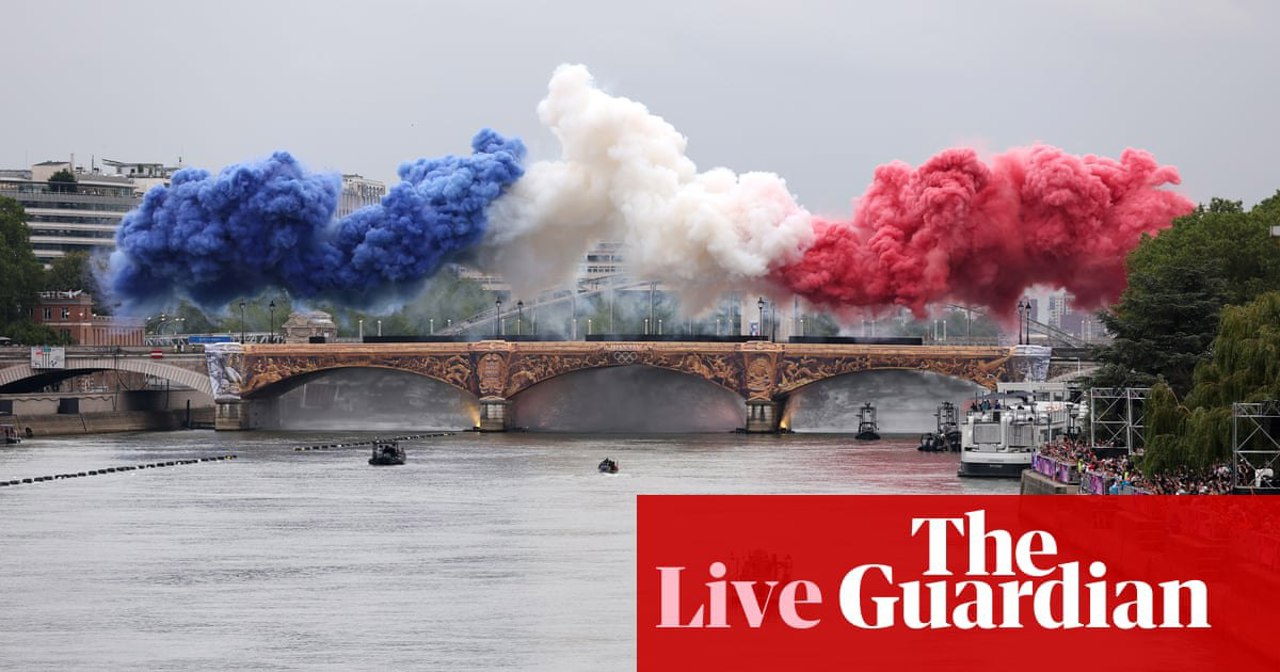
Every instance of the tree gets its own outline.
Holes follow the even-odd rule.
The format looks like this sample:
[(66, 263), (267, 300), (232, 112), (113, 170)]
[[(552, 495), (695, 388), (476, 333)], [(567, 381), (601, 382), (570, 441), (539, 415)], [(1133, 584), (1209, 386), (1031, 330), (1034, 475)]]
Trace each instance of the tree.
[(1217, 330), (1219, 314), (1224, 306), (1245, 304), (1266, 291), (1280, 289), (1280, 251), (1268, 232), (1280, 212), (1280, 192), (1246, 212), (1240, 202), (1217, 199), (1176, 221), (1172, 228), (1154, 237), (1147, 237), (1129, 256), (1129, 285), (1118, 304), (1100, 315), (1102, 322), (1115, 337), (1112, 345), (1098, 352), (1098, 359), (1106, 365), (1092, 381), (1095, 386), (1115, 386), (1117, 380), (1165, 379), (1177, 396), (1188, 393), (1196, 365), (1205, 359)]
[(11, 332), (20, 324), (30, 322), (30, 310), (34, 306), (43, 278), (43, 269), (34, 254), (30, 243), (25, 211), (17, 201), (0, 196), (0, 333)]
[(63, 169), (52, 174), (48, 181), (49, 190), (55, 193), (76, 193), (78, 190), (78, 181), (74, 174), (69, 170)]
[(90, 271), (89, 258), (86, 252), (72, 252), (54, 260), (50, 268), (45, 272), (44, 290), (49, 291), (73, 291), (82, 290), (92, 294), (96, 288), (96, 283)]
[(1232, 403), (1280, 399), (1280, 292), (1270, 292), (1243, 306), (1225, 308), (1217, 335), (1212, 345), (1212, 354), (1196, 368), (1193, 387), (1182, 405), (1167, 385), (1154, 388), (1147, 402), (1146, 453), (1143, 471), (1160, 472), (1185, 467), (1202, 469), (1228, 458), (1231, 452), (1231, 407)]

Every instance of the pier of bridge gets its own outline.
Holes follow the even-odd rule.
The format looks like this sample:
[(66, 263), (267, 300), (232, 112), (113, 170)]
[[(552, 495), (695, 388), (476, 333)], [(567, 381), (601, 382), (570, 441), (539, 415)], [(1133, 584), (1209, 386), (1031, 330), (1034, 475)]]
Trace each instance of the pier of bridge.
[(476, 430), (503, 431), (510, 428), (509, 406), (513, 397), (542, 382), (575, 371), (607, 367), (646, 365), (700, 377), (737, 394), (745, 406), (746, 432), (776, 432), (788, 395), (807, 385), (841, 375), (879, 369), (906, 369), (933, 372), (993, 389), (998, 381), (1043, 380), (1048, 369), (1050, 349), (1038, 346), (975, 346), (784, 343), (765, 341), (733, 342), (609, 341), (520, 341), (490, 340), (474, 342), (291, 344), (215, 344), (206, 349), (211, 386), (217, 403), (217, 429), (242, 430), (260, 427), (273, 399), (324, 371), (355, 367), (406, 371), (452, 386), (475, 397), (480, 413)]

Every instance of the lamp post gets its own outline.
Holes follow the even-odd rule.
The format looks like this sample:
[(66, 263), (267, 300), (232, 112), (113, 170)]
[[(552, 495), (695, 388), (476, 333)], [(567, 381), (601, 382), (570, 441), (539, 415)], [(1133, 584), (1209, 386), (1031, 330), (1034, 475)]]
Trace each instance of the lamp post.
[(759, 297), (757, 304), (759, 312), (759, 322), (757, 331), (759, 336), (763, 336), (764, 332), (764, 309), (765, 303), (762, 297)]
[(522, 317), (523, 301), (518, 299), (517, 306), (518, 311), (517, 324), (517, 336), (520, 336), (522, 331)]
[(662, 335), (662, 320), (660, 317), (657, 321), (657, 335)]
[[(1024, 301), (1020, 299), (1016, 307), (1019, 319), (1019, 337), (1018, 344), (1020, 345), (1024, 344), (1024, 334), (1023, 325), (1025, 317), (1027, 311), (1027, 307)], [(1029, 340), (1028, 336), (1025, 340)]]
[(243, 300), (239, 303), (239, 307), (241, 312), (241, 343), (244, 344), (245, 342), (245, 312), (246, 304)]
[(500, 297), (495, 298), (496, 312), (496, 319), (495, 317), (497, 335), (502, 337), (503, 333), (501, 315), (501, 308), (502, 302)]
[(363, 325), (364, 319), (358, 319), (358, 339), (363, 343)]
[(804, 337), (805, 335), (805, 318), (800, 318), (799, 325), (800, 331), (799, 336)]
[(721, 318), (717, 318), (716, 321), (717, 328), (716, 333), (717, 337), (721, 335), (721, 322), (722, 322)]
[(429, 318), (429, 333), (430, 335), (434, 335), (434, 318)]
[(592, 318), (588, 318), (587, 321), (587, 334), (588, 336), (592, 335)]
[(274, 316), (275, 304), (273, 299), (269, 304), (270, 318), (270, 342), (275, 343)]
[(382, 320), (378, 319), (380, 320), (377, 320), (377, 334), (380, 338), (382, 335)]
[(650, 325), (650, 318), (644, 318), (644, 333), (646, 336), (649, 335)]
[[(650, 302), (649, 319), (648, 324), (654, 324), (655, 316), (654, 311), (654, 307), (656, 287), (656, 281), (651, 281), (650, 286)], [(648, 334), (648, 330), (646, 328), (646, 334)]]

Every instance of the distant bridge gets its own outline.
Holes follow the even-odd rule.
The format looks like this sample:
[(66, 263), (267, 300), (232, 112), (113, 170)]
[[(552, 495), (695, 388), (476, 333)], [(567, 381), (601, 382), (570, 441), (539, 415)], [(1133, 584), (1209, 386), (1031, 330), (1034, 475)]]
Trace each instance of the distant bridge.
[(204, 354), (163, 353), (157, 358), (149, 349), (106, 347), (85, 347), (67, 346), (65, 359), (59, 368), (45, 368), (33, 367), (29, 348), (6, 348), (0, 351), (0, 393), (14, 393), (33, 392), (68, 379), (99, 371), (127, 371), (165, 380), (212, 395), (213, 391), (208, 372), (207, 359)]

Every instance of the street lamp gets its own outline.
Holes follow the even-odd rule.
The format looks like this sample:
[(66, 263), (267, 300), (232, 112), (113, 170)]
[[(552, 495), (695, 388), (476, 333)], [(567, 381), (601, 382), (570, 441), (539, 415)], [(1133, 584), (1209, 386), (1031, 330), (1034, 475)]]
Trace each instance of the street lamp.
[(270, 318), (270, 342), (274, 343), (276, 339), (275, 337), (274, 322), (274, 316), (275, 304), (273, 299), (269, 304)]
[(429, 333), (430, 335), (434, 335), (434, 318), (429, 318)]
[(644, 318), (644, 333), (646, 336), (649, 335), (650, 329), (650, 318)]
[(363, 327), (364, 319), (358, 319), (358, 337), (361, 342), (363, 342)]
[(657, 321), (657, 333), (658, 335), (662, 335), (662, 320), (660, 317)]
[(378, 319), (380, 320), (377, 320), (377, 334), (380, 338), (382, 335), (382, 320)]
[(592, 335), (592, 328), (593, 330), (592, 322), (592, 318), (588, 318), (587, 321), (587, 334), (588, 336)]
[(496, 312), (496, 319), (497, 335), (499, 336), (503, 335), (501, 316), (501, 308), (502, 302), (500, 297), (495, 298)]
[(764, 309), (765, 303), (762, 297), (760, 297), (757, 303), (759, 311), (759, 322), (757, 331), (759, 336), (763, 336), (764, 332)]
[(721, 318), (717, 318), (716, 321), (717, 326), (716, 335), (719, 336), (721, 335), (721, 322), (722, 322)]
[(246, 304), (243, 300), (239, 303), (239, 307), (241, 312), (241, 328), (241, 343), (244, 344), (245, 342), (245, 312)]
[(517, 302), (518, 315), (517, 320), (517, 336), (520, 336), (522, 331), (522, 317), (523, 301), (522, 299)]
[[(1028, 307), (1024, 301), (1020, 299), (1016, 307), (1019, 318), (1019, 345), (1024, 344), (1024, 328), (1023, 330), (1025, 316), (1028, 311)], [(1029, 341), (1029, 333), (1025, 337), (1025, 341)]]
[[(653, 324), (655, 319), (654, 308), (656, 285), (656, 281), (651, 281), (650, 286), (650, 298), (649, 323)], [(648, 332), (646, 328), (646, 335)]]

